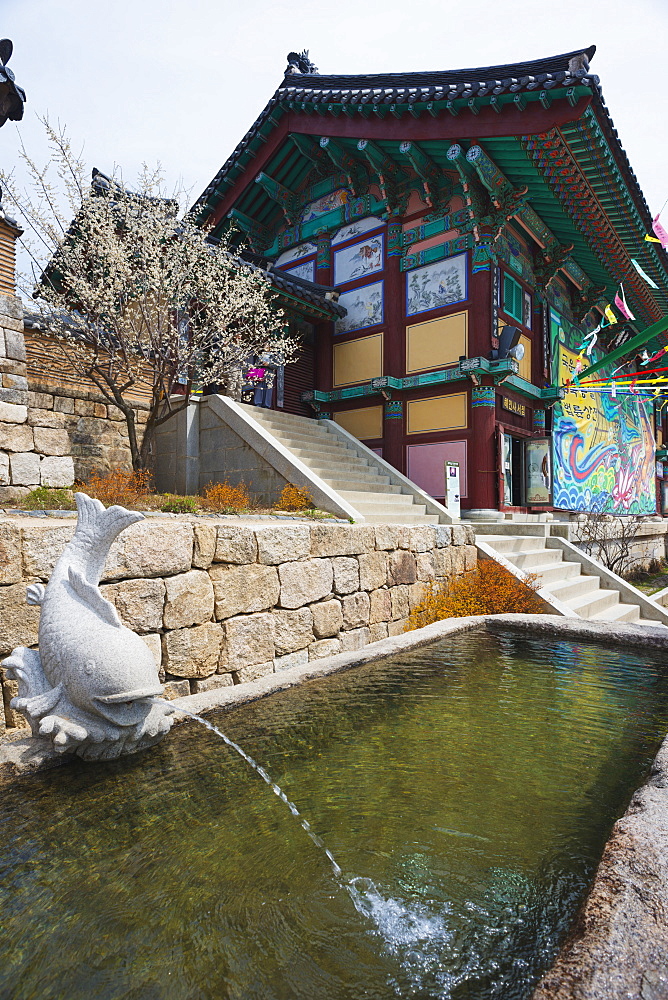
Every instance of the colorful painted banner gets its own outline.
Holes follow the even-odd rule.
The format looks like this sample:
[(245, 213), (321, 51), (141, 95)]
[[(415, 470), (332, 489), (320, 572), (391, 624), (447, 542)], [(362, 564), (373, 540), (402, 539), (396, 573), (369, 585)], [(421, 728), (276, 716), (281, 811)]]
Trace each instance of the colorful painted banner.
[(668, 246), (668, 233), (659, 220), (660, 220), (660, 213), (653, 219), (653, 231), (664, 249)]
[(605, 317), (610, 325), (613, 325), (617, 323), (617, 318), (609, 303), (605, 306), (604, 313)]
[[(553, 503), (556, 508), (577, 512), (612, 513), (616, 515), (651, 514), (656, 512), (655, 481), (655, 444), (651, 420), (652, 404), (647, 393), (619, 394), (614, 398), (608, 393), (599, 393), (575, 387), (567, 391), (565, 398), (553, 408)], [(576, 349), (583, 341), (583, 330), (571, 324), (555, 311), (550, 310), (550, 327), (555, 370), (553, 374), (556, 384), (565, 385), (572, 380), (578, 363), (583, 360)], [(586, 378), (586, 364), (581, 378)]]

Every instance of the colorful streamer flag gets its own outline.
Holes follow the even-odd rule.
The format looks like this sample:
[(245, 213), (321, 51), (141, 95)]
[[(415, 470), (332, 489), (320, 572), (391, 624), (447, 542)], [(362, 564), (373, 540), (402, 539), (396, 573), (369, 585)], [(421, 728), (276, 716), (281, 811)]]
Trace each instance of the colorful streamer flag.
[(630, 310), (627, 304), (624, 293), (623, 284), (620, 283), (620, 291), (615, 295), (614, 302), (618, 309), (627, 320), (635, 321), (635, 316)]
[(608, 321), (610, 325), (615, 325), (618, 321), (609, 303), (604, 308), (604, 314)]
[(583, 340), (577, 349), (580, 353), (580, 358), (582, 355), (582, 351), (586, 349), (586, 354), (589, 359), (596, 344), (598, 339), (598, 334), (602, 328), (600, 322), (594, 329), (585, 335)]
[(653, 230), (656, 236), (659, 240), (665, 249), (668, 245), (668, 233), (659, 221), (660, 217), (660, 213), (653, 219)]
[(660, 243), (664, 249), (668, 249), (668, 233), (659, 221), (660, 213), (654, 218), (652, 227), (655, 234), (655, 238), (645, 234), (645, 241)]
[(638, 273), (643, 279), (651, 287), (655, 289), (659, 287), (653, 280), (644, 270), (641, 266), (636, 260), (632, 258), (631, 262)]

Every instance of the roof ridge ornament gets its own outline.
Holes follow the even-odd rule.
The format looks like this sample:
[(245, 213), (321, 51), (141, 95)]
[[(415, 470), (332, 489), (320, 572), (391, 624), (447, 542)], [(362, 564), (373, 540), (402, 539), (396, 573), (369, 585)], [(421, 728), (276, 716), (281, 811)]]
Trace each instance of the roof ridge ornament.
[(304, 50), (300, 53), (294, 52), (290, 52), (287, 57), (288, 65), (285, 71), (285, 75), (299, 74), (306, 75), (318, 75), (318, 69), (309, 58), (309, 50)]
[(6, 64), (10, 60), (13, 50), (13, 43), (8, 39), (0, 39), (0, 128), (7, 120), (18, 121), (22, 120), (26, 98), (25, 91), (15, 83), (15, 77), (12, 71)]
[(583, 76), (588, 73), (590, 60), (595, 53), (596, 47), (593, 46), (588, 49), (574, 55), (569, 59), (568, 66), (568, 71), (571, 76)]

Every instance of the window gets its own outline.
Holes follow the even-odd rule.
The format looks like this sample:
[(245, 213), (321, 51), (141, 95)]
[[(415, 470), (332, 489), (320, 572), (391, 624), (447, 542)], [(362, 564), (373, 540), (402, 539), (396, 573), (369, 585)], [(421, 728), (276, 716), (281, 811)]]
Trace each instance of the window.
[(508, 275), (504, 273), (503, 288), (503, 300), (502, 307), (504, 311), (519, 323), (523, 325), (525, 316), (524, 309), (524, 293), (521, 285)]

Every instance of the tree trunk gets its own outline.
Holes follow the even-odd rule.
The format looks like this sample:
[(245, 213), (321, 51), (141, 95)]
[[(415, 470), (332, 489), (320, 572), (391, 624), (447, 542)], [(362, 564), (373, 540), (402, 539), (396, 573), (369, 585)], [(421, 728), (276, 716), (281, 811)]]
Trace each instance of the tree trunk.
[(145, 468), (137, 436), (136, 419), (134, 409), (125, 405), (122, 409), (124, 414), (127, 428), (133, 471), (137, 472), (141, 471)]
[(143, 470), (153, 472), (154, 458), (155, 423), (154, 414), (151, 412), (144, 428), (141, 445), (139, 451), (139, 466), (134, 466), (134, 458), (132, 463), (136, 471)]

